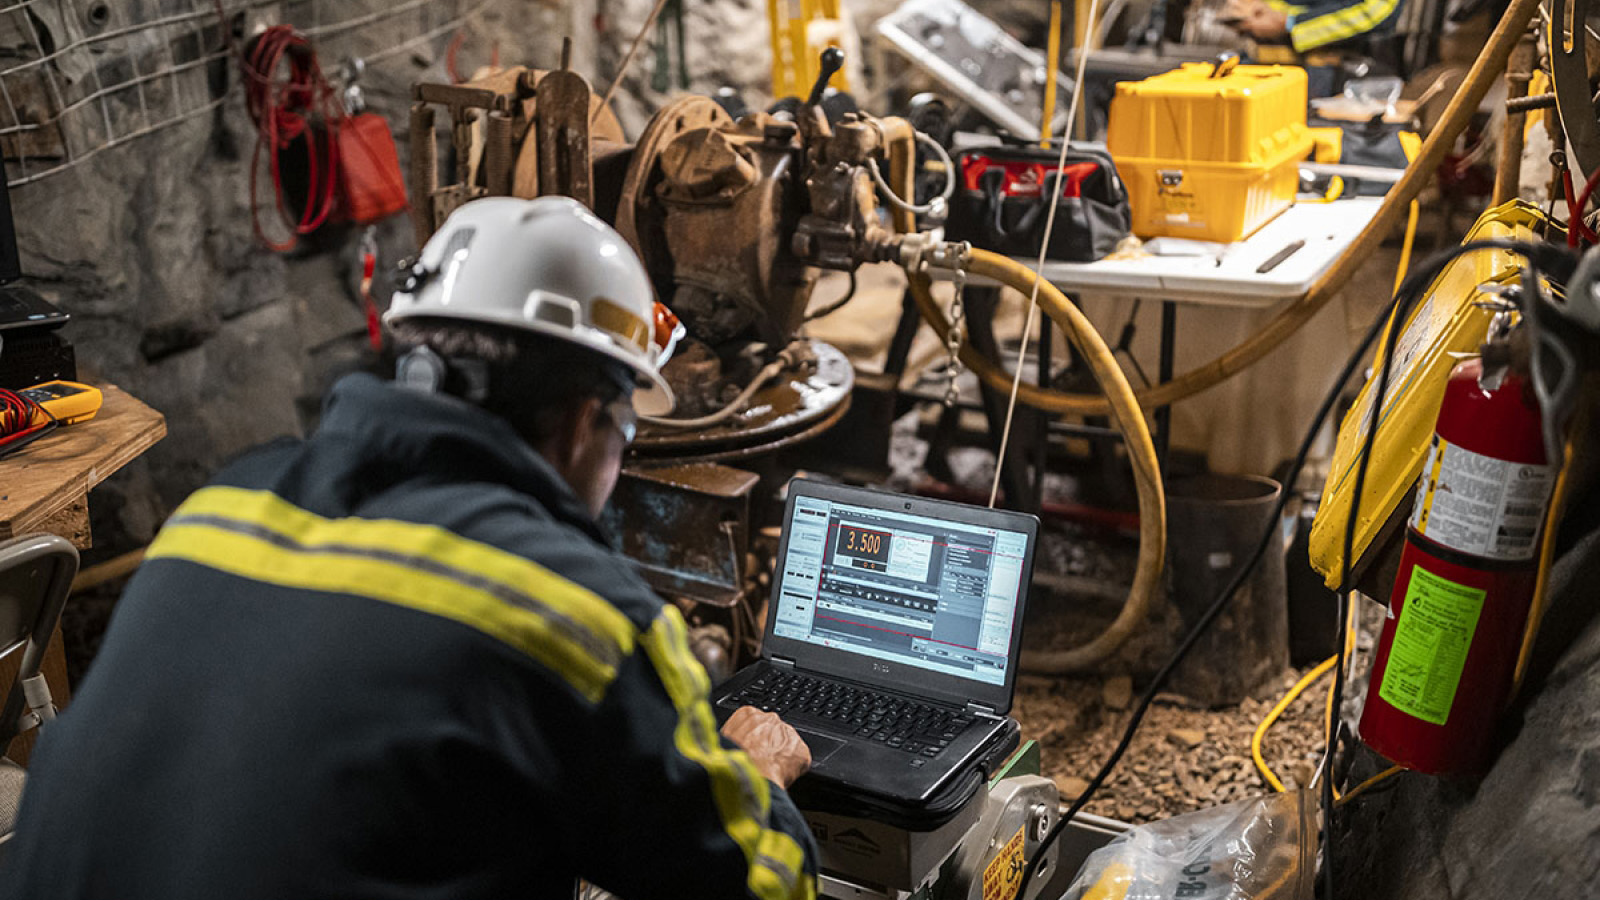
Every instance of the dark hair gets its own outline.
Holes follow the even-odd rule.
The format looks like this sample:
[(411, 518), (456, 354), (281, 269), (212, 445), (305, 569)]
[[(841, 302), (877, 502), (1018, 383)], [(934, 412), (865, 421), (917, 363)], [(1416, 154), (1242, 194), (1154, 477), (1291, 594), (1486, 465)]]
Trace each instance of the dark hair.
[[(624, 364), (570, 341), (479, 323), (445, 319), (413, 319), (395, 323), (392, 330), (401, 353), (424, 345), (456, 368), (463, 362), (481, 364), (487, 377), (486, 391), (478, 405), (509, 421), (529, 443), (539, 444), (554, 433), (563, 414), (590, 398), (608, 403), (631, 390), (634, 382), (631, 370)], [(442, 390), (466, 398), (468, 384), (459, 377), (448, 377)]]

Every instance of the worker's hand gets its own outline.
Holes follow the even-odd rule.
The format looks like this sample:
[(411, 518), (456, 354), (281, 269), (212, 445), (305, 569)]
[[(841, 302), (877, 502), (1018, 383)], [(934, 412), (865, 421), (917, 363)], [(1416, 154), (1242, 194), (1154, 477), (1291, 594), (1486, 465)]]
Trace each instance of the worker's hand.
[(743, 749), (761, 774), (786, 789), (811, 767), (811, 755), (808, 747), (793, 728), (781, 720), (775, 713), (764, 712), (749, 705), (735, 711), (721, 729), (723, 735)]
[(1261, 0), (1255, 0), (1250, 5), (1244, 17), (1235, 27), (1259, 41), (1284, 40), (1287, 36), (1287, 14), (1272, 7)]
[(1248, 18), (1253, 7), (1258, 4), (1260, 0), (1227, 0), (1217, 14), (1217, 20), (1222, 24), (1232, 27), (1236, 27)]

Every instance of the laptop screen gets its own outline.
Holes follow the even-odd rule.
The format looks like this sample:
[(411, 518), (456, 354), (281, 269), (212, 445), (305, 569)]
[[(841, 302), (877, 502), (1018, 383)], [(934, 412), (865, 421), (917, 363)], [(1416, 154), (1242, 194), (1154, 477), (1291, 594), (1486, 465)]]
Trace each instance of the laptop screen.
[(1009, 653), (1023, 596), (1029, 534), (801, 494), (793, 499), (772, 627), (774, 635), (882, 661), (894, 662), (992, 685), (1006, 684)]

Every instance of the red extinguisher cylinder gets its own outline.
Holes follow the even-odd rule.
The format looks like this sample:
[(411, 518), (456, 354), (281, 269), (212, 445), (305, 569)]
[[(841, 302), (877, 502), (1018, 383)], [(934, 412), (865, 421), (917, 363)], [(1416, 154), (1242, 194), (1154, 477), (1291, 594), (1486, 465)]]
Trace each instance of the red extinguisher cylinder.
[(1546, 459), (1538, 408), (1524, 380), (1511, 373), (1493, 390), (1480, 385), (1481, 361), (1463, 361), (1451, 373), (1420, 484), (1359, 727), (1362, 740), (1380, 754), (1407, 768), (1433, 774), (1469, 774), (1482, 771), (1493, 758), (1495, 725), (1508, 700), (1536, 582), (1538, 537), (1556, 472)]

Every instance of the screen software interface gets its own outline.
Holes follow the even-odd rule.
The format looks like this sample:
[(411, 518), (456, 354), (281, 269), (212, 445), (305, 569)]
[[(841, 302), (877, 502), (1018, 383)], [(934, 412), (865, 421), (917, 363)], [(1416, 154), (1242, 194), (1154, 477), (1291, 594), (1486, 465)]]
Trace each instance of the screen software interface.
[(1021, 590), (1027, 534), (803, 496), (796, 498), (780, 580), (775, 635), (994, 684), (1003, 684)]

